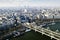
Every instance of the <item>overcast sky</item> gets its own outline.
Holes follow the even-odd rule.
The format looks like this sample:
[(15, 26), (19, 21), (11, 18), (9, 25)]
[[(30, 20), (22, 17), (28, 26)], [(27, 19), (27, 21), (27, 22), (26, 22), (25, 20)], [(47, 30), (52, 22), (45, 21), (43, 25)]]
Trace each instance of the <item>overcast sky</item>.
[(40, 6), (45, 7), (60, 7), (60, 0), (0, 0), (0, 7), (13, 7), (26, 6), (33, 6), (31, 7), (35, 6), (40, 7)]

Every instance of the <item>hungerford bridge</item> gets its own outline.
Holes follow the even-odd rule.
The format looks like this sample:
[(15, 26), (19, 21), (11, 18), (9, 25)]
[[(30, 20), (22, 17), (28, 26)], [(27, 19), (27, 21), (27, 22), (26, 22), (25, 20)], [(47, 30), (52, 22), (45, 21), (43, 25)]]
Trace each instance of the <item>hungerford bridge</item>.
[(60, 33), (59, 33), (49, 30), (49, 28), (46, 29), (40, 26), (38, 26), (34, 23), (23, 23), (23, 25), (27, 27), (28, 28), (29, 28), (38, 32), (48, 36), (52, 38), (51, 39), (53, 38), (57, 40), (60, 40)]

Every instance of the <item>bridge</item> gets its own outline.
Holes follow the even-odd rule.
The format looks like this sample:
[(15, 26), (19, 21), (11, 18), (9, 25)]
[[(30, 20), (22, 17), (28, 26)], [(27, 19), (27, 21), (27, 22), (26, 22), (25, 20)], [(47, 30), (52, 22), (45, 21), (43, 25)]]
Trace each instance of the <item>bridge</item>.
[(35, 22), (41, 22), (39, 23), (46, 22), (54, 22), (52, 21), (56, 22), (60, 22), (60, 19), (58, 18), (54, 19), (34, 19)]
[(25, 23), (21, 25), (25, 25), (26, 27), (36, 31), (40, 33), (42, 33), (43, 36), (43, 34), (48, 36), (52, 38), (51, 39), (53, 38), (57, 40), (60, 40), (60, 33), (55, 32), (48, 29), (46, 29), (40, 26), (35, 25), (37, 24), (31, 23)]

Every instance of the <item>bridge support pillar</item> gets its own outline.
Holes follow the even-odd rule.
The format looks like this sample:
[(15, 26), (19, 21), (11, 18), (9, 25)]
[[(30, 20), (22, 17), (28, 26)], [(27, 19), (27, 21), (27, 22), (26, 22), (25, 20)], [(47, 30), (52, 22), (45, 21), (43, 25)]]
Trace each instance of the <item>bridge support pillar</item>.
[(51, 35), (51, 40), (52, 40), (53, 35), (52, 37)]

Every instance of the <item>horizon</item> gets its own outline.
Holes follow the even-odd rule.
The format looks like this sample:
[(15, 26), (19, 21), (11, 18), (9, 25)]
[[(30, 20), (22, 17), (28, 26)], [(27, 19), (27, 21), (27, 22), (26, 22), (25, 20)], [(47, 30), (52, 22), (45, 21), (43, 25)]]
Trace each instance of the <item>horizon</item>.
[(27, 6), (32, 7), (58, 7), (56, 8), (60, 7), (59, 3), (60, 5), (60, 0), (0, 0), (0, 8), (9, 7), (22, 7), (26, 6), (27, 8)]

